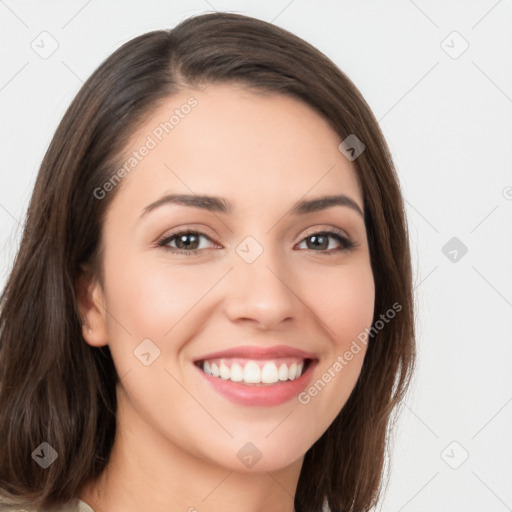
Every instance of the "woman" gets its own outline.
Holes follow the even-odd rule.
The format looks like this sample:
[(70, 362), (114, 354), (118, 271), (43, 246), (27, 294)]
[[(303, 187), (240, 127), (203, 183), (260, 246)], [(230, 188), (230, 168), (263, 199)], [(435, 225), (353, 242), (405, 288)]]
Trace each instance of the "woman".
[(42, 163), (29, 207), (21, 246), (2, 297), (0, 352), (0, 503), (29, 510), (129, 511), (133, 510), (364, 511), (378, 500), (391, 414), (407, 389), (414, 363), (414, 332), (410, 254), (402, 197), (390, 154), (373, 114), (353, 83), (322, 53), (285, 30), (253, 18), (226, 12), (191, 17), (172, 30), (151, 32), (131, 40), (111, 55), (84, 84), (59, 126)]

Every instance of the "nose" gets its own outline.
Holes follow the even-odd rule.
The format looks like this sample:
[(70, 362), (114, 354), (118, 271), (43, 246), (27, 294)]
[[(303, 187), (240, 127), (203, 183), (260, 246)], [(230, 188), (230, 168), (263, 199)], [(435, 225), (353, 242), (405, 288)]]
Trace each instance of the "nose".
[(245, 322), (251, 323), (260, 330), (270, 330), (280, 328), (285, 322), (289, 322), (298, 316), (303, 306), (298, 297), (298, 284), (290, 269), (286, 267), (275, 250), (265, 249), (255, 261), (251, 262), (234, 253), (234, 267), (229, 276), (225, 298), (225, 313), (231, 321), (236, 323)]

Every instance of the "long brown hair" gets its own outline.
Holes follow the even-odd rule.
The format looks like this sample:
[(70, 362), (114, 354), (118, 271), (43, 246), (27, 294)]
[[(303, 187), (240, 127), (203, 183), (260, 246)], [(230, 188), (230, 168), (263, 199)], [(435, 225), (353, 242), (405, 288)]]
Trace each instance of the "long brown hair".
[[(239, 83), (254, 90), (290, 95), (307, 103), (326, 119), (342, 140), (353, 133), (366, 147), (353, 162), (363, 191), (366, 227), (376, 291), (374, 323), (397, 302), (402, 310), (369, 340), (361, 373), (349, 400), (327, 430), (306, 453), (295, 497), (296, 512), (320, 511), (325, 501), (332, 512), (368, 510), (377, 500), (381, 488), (390, 421), (396, 405), (400, 403), (409, 384), (415, 355), (411, 262), (406, 219), (399, 183), (390, 153), (374, 115), (355, 85), (324, 54), (293, 34), (258, 19), (230, 13), (214, 13), (190, 17), (171, 30), (157, 30), (132, 39), (107, 58), (84, 84), (62, 119), (44, 157), (31, 198), (19, 251), (1, 298), (0, 325), (0, 503), (32, 505), (45, 509), (76, 499), (82, 483), (98, 476), (107, 464), (115, 435), (117, 373), (108, 347), (94, 348), (82, 338), (82, 321), (77, 304), (77, 287), (83, 265), (90, 264), (102, 283), (101, 233), (103, 217), (119, 186), (99, 201), (93, 193), (115, 173), (129, 138), (160, 101), (184, 89), (215, 83)], [(56, 461), (43, 470), (32, 454), (45, 441), (59, 454)]]

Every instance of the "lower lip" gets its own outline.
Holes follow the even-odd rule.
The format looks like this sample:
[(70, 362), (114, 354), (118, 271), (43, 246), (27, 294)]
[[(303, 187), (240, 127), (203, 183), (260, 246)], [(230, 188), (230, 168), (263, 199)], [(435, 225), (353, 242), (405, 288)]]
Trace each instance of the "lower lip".
[(218, 377), (214, 377), (205, 373), (202, 369), (195, 365), (194, 366), (214, 389), (229, 400), (239, 405), (252, 406), (274, 406), (282, 404), (296, 397), (309, 383), (312, 377), (312, 370), (317, 365), (317, 360), (312, 360), (309, 364), (307, 370), (297, 379), (265, 385), (253, 385), (243, 384)]

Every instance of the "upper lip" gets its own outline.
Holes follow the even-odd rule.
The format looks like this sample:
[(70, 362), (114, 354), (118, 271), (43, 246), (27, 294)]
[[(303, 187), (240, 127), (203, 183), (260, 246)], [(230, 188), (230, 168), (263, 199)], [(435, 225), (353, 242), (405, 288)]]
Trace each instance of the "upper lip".
[(316, 357), (312, 354), (296, 348), (283, 345), (279, 345), (271, 347), (251, 346), (238, 346), (226, 350), (210, 353), (194, 360), (194, 362), (222, 358), (236, 358), (234, 357), (250, 359), (272, 359), (290, 357), (299, 357), (305, 359), (313, 359)]

